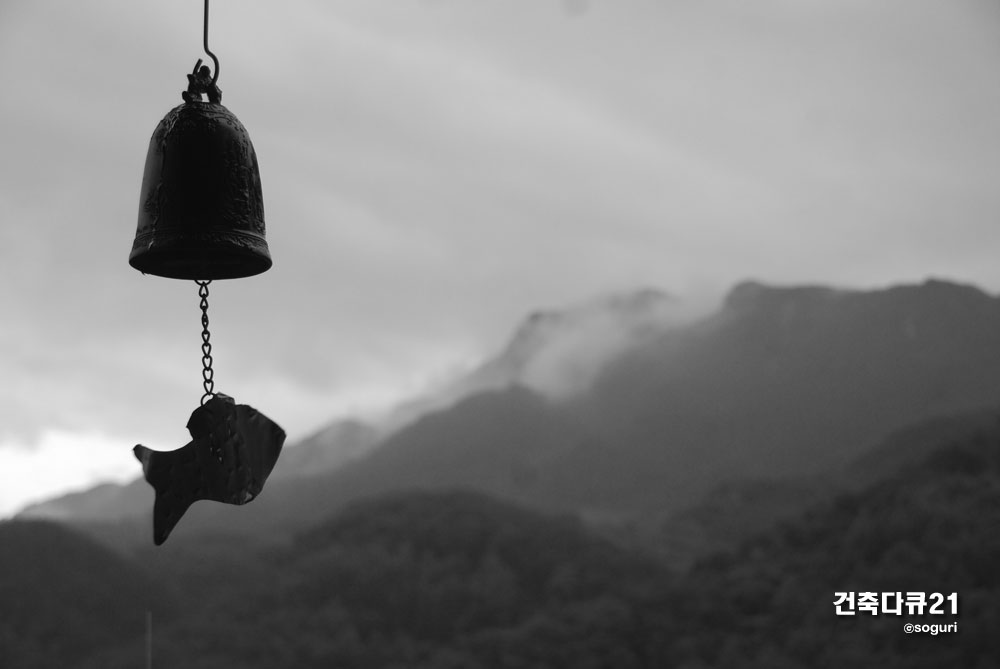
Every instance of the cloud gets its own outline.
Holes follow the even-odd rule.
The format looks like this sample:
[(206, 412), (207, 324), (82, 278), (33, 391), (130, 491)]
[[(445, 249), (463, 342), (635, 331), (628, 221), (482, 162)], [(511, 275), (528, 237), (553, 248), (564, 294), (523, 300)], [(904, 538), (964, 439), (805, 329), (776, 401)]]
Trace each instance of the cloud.
[(60, 430), (45, 430), (40, 436), (39, 442), (35, 448), (26, 449), (15, 443), (0, 441), (0, 451), (3, 455), (4, 484), (0, 488), (0, 519), (13, 515), (27, 504), (63, 494), (68, 491), (90, 487), (95, 481), (122, 482), (135, 478), (141, 471), (131, 452), (131, 445), (96, 433), (67, 432)]
[[(213, 3), (210, 43), (221, 59), (224, 101), (250, 130), (260, 160), (273, 270), (257, 278), (212, 284), (211, 312), (220, 389), (280, 419), (291, 434), (300, 434), (340, 412), (391, 401), (431, 378), (501, 348), (511, 326), (540, 305), (569, 304), (641, 285), (659, 286), (685, 299), (713, 300), (739, 279), (866, 285), (921, 279), (932, 272), (1000, 290), (995, 214), (1000, 206), (1000, 91), (992, 84), (1000, 50), (995, 7), (979, 0), (818, 3), (783, 0), (652, 3), (622, 2), (481, 3), (479, 2)], [(159, 119), (180, 100), (185, 76), (201, 53), (201, 7), (105, 0), (87, 3), (3, 3), (0, 29), (0, 179), (0, 370), (5, 418), (0, 433), (9, 443), (40, 444), (47, 429), (103, 435), (109, 440), (174, 442), (200, 394), (199, 313), (194, 285), (139, 275), (127, 265), (146, 145)]]

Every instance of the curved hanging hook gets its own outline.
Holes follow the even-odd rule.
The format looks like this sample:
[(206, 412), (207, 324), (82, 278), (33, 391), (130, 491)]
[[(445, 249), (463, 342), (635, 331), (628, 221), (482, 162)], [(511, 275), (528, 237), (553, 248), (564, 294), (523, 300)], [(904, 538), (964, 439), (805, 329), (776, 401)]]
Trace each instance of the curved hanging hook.
[(204, 50), (212, 59), (214, 64), (214, 68), (212, 80), (213, 87), (217, 82), (219, 74), (219, 61), (215, 54), (209, 49), (208, 41), (209, 27), (209, 0), (205, 0), (204, 5), (204, 25), (203, 44)]
[(202, 100), (202, 95), (207, 93), (210, 103), (221, 104), (222, 93), (217, 84), (220, 68), (219, 61), (215, 54), (210, 50), (208, 43), (209, 17), (209, 0), (204, 1), (204, 22), (203, 45), (205, 51), (212, 59), (214, 63), (214, 72), (209, 73), (210, 67), (201, 65), (203, 61), (199, 58), (192, 72), (187, 75), (188, 81), (188, 90), (181, 93), (183, 100), (188, 103)]

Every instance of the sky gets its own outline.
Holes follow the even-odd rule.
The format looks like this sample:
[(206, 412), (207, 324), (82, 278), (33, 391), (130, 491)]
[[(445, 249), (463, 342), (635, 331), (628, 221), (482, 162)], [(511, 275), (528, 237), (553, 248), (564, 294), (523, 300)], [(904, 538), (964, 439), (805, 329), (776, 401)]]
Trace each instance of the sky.
[[(214, 0), (208, 42), (219, 59), (223, 102), (248, 128), (259, 159), (272, 270), (256, 277), (212, 283), (210, 308), (216, 389), (254, 406), (284, 426), (292, 443), (336, 418), (378, 411), (467, 369), (499, 349), (528, 312), (647, 287), (666, 290), (684, 304), (709, 307), (741, 279), (868, 288), (944, 277), (1000, 293), (1000, 3), (992, 0), (301, 0), (284, 2)], [(194, 283), (142, 275), (128, 266), (148, 139), (161, 118), (175, 106), (202, 48), (202, 1), (2, 0), (0, 18), (0, 516), (63, 491), (139, 475), (133, 444), (169, 451), (189, 441), (184, 425), (201, 397), (200, 311)]]

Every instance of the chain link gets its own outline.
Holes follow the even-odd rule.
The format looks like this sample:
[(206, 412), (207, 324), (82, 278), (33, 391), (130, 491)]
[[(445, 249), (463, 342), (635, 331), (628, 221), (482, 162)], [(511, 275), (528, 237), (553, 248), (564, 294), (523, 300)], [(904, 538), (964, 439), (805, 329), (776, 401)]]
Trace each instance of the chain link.
[(208, 308), (209, 285), (211, 280), (196, 282), (199, 287), (200, 307), (202, 312), (201, 321), (203, 329), (201, 334), (202, 338), (202, 359), (203, 369), (202, 373), (204, 393), (201, 399), (201, 406), (215, 395), (214, 388), (214, 376), (212, 350), (209, 327)]

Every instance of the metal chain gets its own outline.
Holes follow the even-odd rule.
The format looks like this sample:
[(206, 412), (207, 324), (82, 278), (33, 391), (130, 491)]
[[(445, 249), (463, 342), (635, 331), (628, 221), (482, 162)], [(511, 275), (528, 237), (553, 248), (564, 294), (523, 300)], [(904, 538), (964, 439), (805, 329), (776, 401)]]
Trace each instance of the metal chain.
[(205, 391), (201, 399), (201, 406), (214, 396), (214, 371), (212, 367), (213, 362), (209, 328), (208, 307), (209, 286), (211, 280), (196, 282), (199, 287), (200, 307), (202, 312), (201, 321), (203, 329), (201, 334), (202, 338), (203, 387)]

